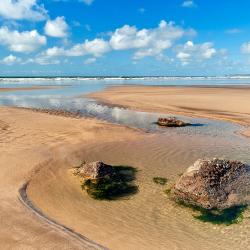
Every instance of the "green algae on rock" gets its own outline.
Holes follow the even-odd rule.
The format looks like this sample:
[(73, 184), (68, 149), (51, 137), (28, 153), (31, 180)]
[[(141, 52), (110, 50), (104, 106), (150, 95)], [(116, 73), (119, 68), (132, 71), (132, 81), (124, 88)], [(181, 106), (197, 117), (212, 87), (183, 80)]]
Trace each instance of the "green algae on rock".
[(90, 197), (100, 200), (113, 200), (128, 196), (134, 194), (138, 192), (138, 187), (134, 183), (136, 173), (136, 169), (132, 167), (128, 166), (111, 166), (101, 162), (94, 162), (92, 163), (84, 164), (80, 167), (75, 170), (74, 174), (77, 175), (83, 179), (82, 189), (86, 191)]

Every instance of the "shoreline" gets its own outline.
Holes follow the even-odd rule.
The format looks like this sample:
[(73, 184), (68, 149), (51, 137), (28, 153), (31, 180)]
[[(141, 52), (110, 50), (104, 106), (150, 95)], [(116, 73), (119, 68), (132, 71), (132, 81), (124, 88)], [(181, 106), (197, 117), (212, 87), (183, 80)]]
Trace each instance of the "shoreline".
[(3, 93), (6, 92), (24, 91), (42, 90), (53, 89), (57, 89), (69, 86), (71, 85), (32, 85), (34, 86), (26, 87), (13, 87), (15, 88), (9, 87), (0, 87), (0, 93), (3, 92)]
[[(24, 183), (28, 182), (36, 176), (43, 167), (47, 165), (51, 160), (60, 159), (64, 162), (73, 155), (75, 150), (81, 145), (100, 142), (119, 141), (125, 140), (129, 138), (133, 135), (139, 138), (142, 134), (135, 130), (120, 126), (111, 124), (98, 120), (85, 118), (79, 119), (70, 116), (52, 115), (42, 112), (36, 112), (26, 109), (12, 107), (0, 106), (0, 149), (2, 153), (0, 156), (1, 169), (0, 180), (2, 192), (1, 193), (2, 206), (0, 206), (0, 214), (2, 218), (0, 229), (0, 234), (2, 237), (1, 244), (3, 248), (15, 248), (17, 244), (23, 248), (32, 246), (38, 248), (60, 248), (67, 247), (70, 249), (94, 249), (87, 242), (74, 240), (74, 238), (65, 235), (65, 230), (71, 231), (71, 227), (67, 227), (48, 216), (45, 215), (43, 220), (36, 215), (25, 208), (25, 204), (20, 200), (20, 194), (24, 202), (26, 194)], [(60, 226), (63, 230), (47, 225), (46, 218)], [(33, 206), (37, 209), (37, 205), (32, 202)], [(20, 238), (17, 243), (15, 238)], [(27, 234), (27, 238), (22, 236)], [(43, 215), (47, 212), (42, 211)], [(83, 238), (85, 234), (81, 234)], [(104, 249), (100, 247), (96, 249)]]
[[(119, 219), (120, 211), (126, 212), (121, 209), (128, 204), (135, 204), (133, 208), (134, 214), (131, 212), (133, 216), (140, 216), (137, 212), (137, 207), (145, 203), (145, 198), (149, 199), (151, 206), (155, 206), (155, 199), (151, 198), (154, 192), (158, 192), (156, 187), (152, 191), (151, 182), (142, 187), (142, 194), (149, 195), (145, 197), (138, 195), (135, 199), (123, 204), (120, 208), (118, 203), (111, 204), (107, 207), (97, 205), (92, 201), (87, 200), (82, 197), (82, 193), (77, 193), (74, 184), (67, 182), (70, 179), (61, 174), (62, 164), (51, 164), (52, 177), (47, 170), (47, 164), (38, 166), (42, 173), (37, 175), (36, 169), (37, 163), (42, 163), (50, 156), (52, 160), (62, 159), (64, 163), (68, 161), (67, 157), (74, 158), (74, 150), (86, 145), (87, 151), (80, 151), (83, 157), (92, 157), (100, 159), (103, 157), (110, 159), (116, 158), (120, 162), (125, 153), (125, 164), (130, 165), (134, 163), (134, 157), (139, 166), (143, 165), (146, 180), (150, 177), (155, 176), (163, 170), (163, 166), (167, 166), (165, 176), (173, 176), (190, 162), (198, 157), (199, 151), (190, 150), (197, 153), (189, 155), (191, 144), (189, 138), (181, 137), (185, 142), (180, 151), (179, 144), (173, 138), (173, 144), (168, 144), (171, 139), (165, 140), (159, 136), (150, 139), (147, 146), (145, 134), (136, 133), (134, 128), (130, 129), (125, 126), (110, 123), (92, 118), (81, 117), (81, 120), (77, 113), (53, 110), (45, 110), (24, 108), (8, 107), (0, 107), (0, 122), (4, 122), (4, 129), (0, 130), (0, 147), (2, 146), (3, 153), (0, 158), (2, 169), (2, 173), (0, 179), (3, 182), (1, 188), (5, 191), (2, 198), (3, 202), (11, 202), (12, 206), (0, 209), (0, 213), (7, 219), (11, 218), (12, 224), (16, 226), (16, 221), (14, 220), (15, 212), (13, 202), (15, 196), (18, 195), (19, 203), (24, 205), (18, 208), (19, 216), (22, 220), (30, 220), (31, 225), (36, 224), (37, 227), (42, 227), (42, 221), (46, 222), (45, 227), (51, 224), (51, 228), (44, 228), (44, 233), (49, 234), (55, 226), (58, 235), (67, 233), (71, 237), (62, 237), (73, 244), (83, 244), (87, 247), (88, 239), (93, 239), (97, 242), (114, 245), (119, 244), (119, 240), (110, 239), (106, 241), (107, 236), (103, 235), (102, 229), (107, 228), (101, 223), (104, 227), (100, 226), (100, 231), (95, 231), (95, 218), (100, 218), (99, 224), (106, 217), (101, 215), (109, 208), (115, 213), (117, 207), (117, 218)], [(164, 197), (159, 197), (157, 208), (163, 206), (160, 216), (162, 220), (171, 221), (172, 225), (175, 225), (175, 220), (167, 217), (164, 212), (167, 205), (170, 212), (173, 208), (169, 204), (165, 204)], [(35, 231), (29, 226), (27, 232), (34, 237), (34, 247), (41, 243), (36, 242), (36, 237), (41, 238), (33, 232)], [(93, 216), (93, 221), (85, 216), (90, 216), (93, 209), (92, 205), (96, 205), (95, 209), (100, 213), (99, 217)], [(161, 244), (157, 237), (161, 238), (164, 235), (155, 233), (155, 238), (152, 236), (151, 240), (155, 240), (155, 244)], [(139, 242), (131, 242), (126, 244), (136, 244), (142, 248), (145, 238), (141, 237)], [(51, 239), (47, 239), (50, 244), (52, 243), (59, 247), (63, 243)], [(69, 192), (63, 189), (64, 195), (70, 200), (63, 198), (59, 189), (64, 187), (69, 188)], [(131, 221), (131, 231), (135, 222), (139, 229), (141, 225), (140, 219), (136, 222)], [(82, 243), (72, 241), (72, 237), (80, 237), (80, 241), (83, 239)], [(190, 232), (197, 229), (195, 223), (190, 225)], [(162, 113), (162, 107), (152, 107), (152, 113), (154, 108), (158, 112)], [(27, 194), (26, 190), (27, 186), (32, 181), (31, 190)], [(6, 222), (4, 218), (1, 232), (6, 230)], [(137, 108), (141, 111), (142, 104), (140, 102), (137, 107), (131, 105), (133, 109)], [(14, 169), (16, 174), (8, 176), (9, 170)], [(55, 176), (62, 180), (56, 186), (53, 182), (58, 180)], [(79, 208), (74, 206), (75, 202), (82, 202)], [(144, 93), (140, 86), (140, 92), (138, 101)], [(169, 165), (168, 160), (162, 165), (164, 158), (171, 159)], [(145, 211), (151, 216), (150, 205), (148, 211), (145, 206)], [(52, 180), (51, 193), (47, 188)], [(89, 210), (89, 213), (81, 211), (85, 209), (85, 204)], [(211, 227), (207, 226), (206, 230), (213, 235), (213, 231), (209, 231)], [(11, 185), (16, 185), (14, 191), (10, 191)], [(147, 223), (151, 223), (153, 218), (148, 217)], [(26, 213), (23, 207), (32, 209)], [(21, 221), (20, 230), (25, 231)], [(127, 107), (122, 100), (121, 101), (121, 106)], [(129, 212), (125, 218), (129, 219), (131, 216)], [(160, 147), (161, 143), (170, 148)], [(170, 236), (170, 241), (166, 240), (169, 244), (173, 244)], [(150, 91), (149, 95), (158, 95)], [(191, 240), (189, 244), (198, 244)], [(171, 232), (164, 228), (171, 237)], [(32, 218), (35, 212), (37, 219)], [(149, 231), (145, 232), (145, 236), (151, 230), (148, 226)], [(109, 105), (117, 105), (108, 101)], [(132, 137), (136, 141), (129, 142)], [(67, 208), (72, 209), (71, 215)], [(8, 243), (4, 242), (5, 246), (9, 247)], [(59, 192), (55, 191), (53, 196), (54, 189), (58, 189)], [(130, 230), (124, 232), (129, 235)], [(177, 157), (180, 154), (186, 157)], [(111, 226), (108, 230), (114, 231)], [(88, 222), (82, 222), (81, 220), (88, 220)], [(9, 231), (11, 235), (16, 232)], [(71, 196), (73, 191), (76, 196)], [(109, 216), (111, 211), (109, 211), (106, 216)], [(185, 223), (189, 226), (188, 219)], [(149, 166), (155, 166), (152, 168), (146, 168)], [(144, 176), (140, 181), (144, 182)], [(71, 222), (70, 215), (74, 219)], [(157, 225), (161, 228), (161, 222)], [(7, 239), (13, 239), (8, 235)], [(173, 149), (174, 145), (179, 147)], [(86, 235), (87, 242), (84, 242), (85, 238)], [(158, 170), (155, 173), (154, 167)], [(88, 230), (88, 225), (92, 228)], [(117, 98), (122, 96), (115, 95)], [(158, 140), (162, 140), (160, 144)], [(178, 218), (174, 218), (179, 222)], [(98, 149), (99, 145), (101, 150)]]
[[(248, 115), (247, 120), (243, 120), (246, 118), (239, 117), (237, 113), (220, 110), (214, 110), (207, 108), (199, 108), (198, 103), (195, 105), (198, 107), (172, 106), (168, 103), (165, 105), (160, 104), (156, 102), (155, 106), (153, 102), (149, 104), (142, 99), (143, 95), (151, 95), (152, 99), (159, 97), (159, 93), (148, 93), (148, 89), (161, 90), (172, 90), (176, 91), (183, 90), (183, 93), (186, 89), (193, 90), (203, 90), (208, 91), (212, 89), (231, 90), (236, 90), (243, 91), (248, 90), (250, 99), (250, 87), (246, 87), (240, 88), (237, 86), (220, 87), (216, 86), (184, 86), (145, 86), (135, 85), (131, 86), (125, 85), (122, 86), (114, 86), (108, 87), (102, 91), (92, 93), (85, 95), (89, 98), (93, 98), (94, 99), (102, 104), (114, 107), (127, 108), (137, 111), (153, 112), (165, 114), (171, 113), (174, 114), (200, 118), (206, 118), (215, 120), (219, 120), (231, 122), (241, 125), (245, 128), (240, 134), (246, 137), (250, 138), (250, 112)], [(134, 96), (137, 95), (137, 98)]]
[(87, 245), (92, 248), (92, 247), (99, 250), (107, 250), (109, 249), (89, 239), (83, 235), (57, 222), (43, 213), (39, 208), (35, 207), (35, 206), (29, 198), (27, 192), (27, 190), (30, 180), (32, 180), (32, 176), (31, 179), (25, 183), (19, 188), (18, 193), (18, 198), (19, 200), (22, 204), (39, 218), (44, 221), (52, 227), (53, 227), (60, 231), (77, 240), (81, 243), (83, 243)]

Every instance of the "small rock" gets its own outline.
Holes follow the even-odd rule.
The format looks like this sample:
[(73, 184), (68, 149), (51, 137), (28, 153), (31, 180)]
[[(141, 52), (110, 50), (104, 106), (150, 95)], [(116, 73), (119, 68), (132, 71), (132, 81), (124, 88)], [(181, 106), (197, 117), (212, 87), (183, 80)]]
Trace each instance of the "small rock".
[(170, 117), (166, 118), (159, 118), (157, 122), (157, 123), (159, 126), (172, 127), (182, 127), (192, 125), (189, 123), (187, 123), (177, 119), (174, 117)]
[(113, 170), (112, 166), (106, 164), (100, 161), (96, 161), (96, 162), (87, 163), (83, 163), (80, 167), (75, 168), (74, 173), (75, 174), (85, 179), (99, 179), (112, 174)]

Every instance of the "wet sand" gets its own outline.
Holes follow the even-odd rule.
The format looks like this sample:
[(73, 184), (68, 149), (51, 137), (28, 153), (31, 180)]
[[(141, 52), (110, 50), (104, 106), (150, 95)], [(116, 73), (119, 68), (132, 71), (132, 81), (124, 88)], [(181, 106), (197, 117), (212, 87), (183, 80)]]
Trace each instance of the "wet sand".
[[(33, 205), (42, 212), (45, 216), (93, 241), (111, 249), (203, 249), (207, 250), (214, 249), (224, 250), (229, 249), (248, 249), (250, 244), (250, 213), (249, 209), (244, 212), (245, 219), (239, 224), (229, 226), (204, 223), (194, 219), (190, 210), (178, 206), (170, 200), (164, 192), (167, 187), (171, 186), (181, 173), (198, 158), (211, 157), (225, 157), (250, 162), (250, 156), (244, 154), (244, 159), (231, 138), (219, 138), (206, 135), (195, 134), (191, 135), (169, 133), (151, 134), (141, 131), (92, 119), (78, 118), (50, 113), (42, 113), (24, 109), (0, 107), (0, 147), (1, 151), (0, 160), (1, 166), (0, 179), (1, 197), (0, 214), (1, 218), (0, 231), (0, 238), (1, 246), (6, 249), (97, 249), (97, 246), (91, 246), (86, 242), (78, 241), (68, 233), (54, 227), (44, 219), (38, 217), (18, 201), (18, 191), (28, 181), (27, 194)], [(79, 179), (72, 175), (70, 170), (73, 166), (77, 166), (83, 160), (90, 161), (101, 160), (113, 165), (128, 165), (138, 168), (136, 183), (139, 188), (139, 193), (121, 200), (113, 201), (99, 201), (91, 199), (81, 188)], [(165, 177), (169, 179), (167, 186), (156, 185), (151, 179), (156, 176)], [(158, 104), (156, 111), (161, 112), (169, 112)], [(134, 104), (137, 100), (131, 101), (130, 92), (127, 99)], [(144, 108), (150, 110), (149, 102)], [(140, 109), (140, 105), (136, 106), (132, 108)], [(138, 100), (145, 100), (142, 95)], [(152, 95), (148, 92), (148, 99)]]
[(42, 85), (40, 86), (23, 87), (16, 87), (12, 88), (8, 87), (4, 88), (2, 87), (0, 88), (0, 92), (8, 92), (21, 91), (38, 90), (53, 89), (57, 88), (61, 88), (61, 86), (53, 85)]
[[(28, 187), (28, 195), (36, 205), (51, 217), (93, 240), (111, 249), (203, 249), (207, 250), (218, 249), (248, 249), (249, 245), (250, 232), (249, 209), (244, 214), (245, 218), (242, 223), (229, 226), (204, 223), (193, 218), (193, 211), (180, 207), (174, 203), (164, 194), (164, 190), (173, 183), (184, 170), (198, 158), (219, 156), (224, 155), (228, 157), (238, 158), (231, 145), (226, 141), (218, 141), (205, 136), (192, 138), (184, 135), (177, 136), (159, 135), (146, 135), (142, 138), (132, 139), (120, 142), (113, 142), (101, 144), (91, 144), (79, 146), (77, 151), (73, 153), (66, 163), (60, 160), (50, 162), (35, 175)], [(139, 187), (139, 193), (121, 200), (111, 201), (100, 201), (90, 198), (81, 188), (79, 179), (71, 175), (70, 168), (77, 162), (81, 160), (90, 161), (101, 160), (114, 165), (128, 165), (138, 168), (136, 183)], [(166, 187), (155, 184), (151, 179), (156, 176), (161, 176), (170, 179)]]
[[(233, 86), (228, 87), (208, 87), (204, 86), (200, 87), (190, 87), (146, 86), (124, 86), (120, 87), (112, 87), (100, 92), (93, 93), (88, 96), (109, 104), (116, 105), (120, 105), (134, 109), (154, 112), (180, 114), (191, 116), (195, 116), (220, 119), (227, 120), (239, 123), (249, 127), (250, 125), (250, 88)], [(250, 136), (250, 129), (247, 129), (244, 133), (245, 135)]]
[[(41, 169), (54, 159), (61, 159), (64, 163), (66, 158), (70, 156), (72, 151), (80, 144), (87, 145), (94, 142), (102, 143), (114, 140), (121, 140), (131, 136), (132, 129), (120, 127), (89, 119), (76, 119), (67, 117), (53, 116), (52, 115), (14, 108), (0, 107), (0, 180), (1, 197), (0, 212), (1, 223), (0, 224), (0, 240), (2, 249), (98, 249), (94, 246), (90, 246), (79, 241), (65, 232), (57, 229), (49, 224), (44, 220), (36, 216), (19, 201), (19, 189), (40, 169)], [(75, 206), (74, 199), (72, 205)]]

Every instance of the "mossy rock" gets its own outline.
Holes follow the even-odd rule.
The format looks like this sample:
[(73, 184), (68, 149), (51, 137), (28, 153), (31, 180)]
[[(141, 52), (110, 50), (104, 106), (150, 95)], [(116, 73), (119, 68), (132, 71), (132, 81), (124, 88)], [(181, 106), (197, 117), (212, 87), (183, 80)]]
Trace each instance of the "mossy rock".
[(164, 192), (169, 198), (179, 205), (184, 208), (190, 209), (194, 212), (193, 216), (194, 218), (200, 221), (217, 225), (223, 225), (228, 226), (242, 222), (243, 218), (244, 218), (243, 215), (244, 211), (249, 207), (247, 205), (243, 205), (235, 206), (221, 210), (217, 209), (207, 209), (194, 205), (185, 203), (181, 201), (176, 201), (171, 194), (171, 188), (167, 188)]
[(127, 166), (113, 166), (112, 174), (103, 178), (97, 179), (88, 179), (83, 182), (82, 187), (92, 198), (100, 200), (113, 200), (117, 199), (134, 194), (138, 192), (138, 187), (132, 182), (135, 180), (136, 170), (135, 168)]

